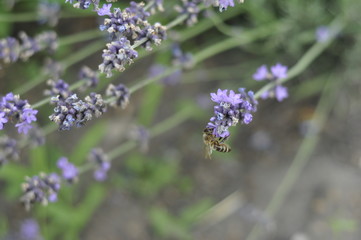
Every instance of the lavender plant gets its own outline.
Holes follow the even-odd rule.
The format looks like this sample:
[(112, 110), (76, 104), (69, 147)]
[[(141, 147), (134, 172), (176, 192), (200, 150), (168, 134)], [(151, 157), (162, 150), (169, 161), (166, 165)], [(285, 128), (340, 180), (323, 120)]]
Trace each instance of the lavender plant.
[[(187, 180), (179, 176), (181, 165), (172, 163), (170, 159), (184, 159), (183, 154), (165, 151), (160, 163), (153, 163), (156, 159), (155, 155), (172, 145), (172, 141), (153, 144), (153, 138), (169, 131), (194, 132), (200, 140), (193, 145), (202, 150), (201, 136), (204, 127), (189, 131), (181, 123), (188, 119), (197, 119), (198, 115), (213, 140), (220, 144), (231, 141), (230, 134), (245, 128), (229, 130), (238, 125), (249, 125), (256, 116), (259, 99), (275, 98), (280, 102), (291, 96), (285, 83), (303, 72), (331, 44), (345, 24), (338, 19), (328, 26), (323, 26), (310, 33), (317, 38), (306, 43), (316, 42), (299, 60), (290, 55), (289, 68), (279, 63), (269, 68), (265, 65), (256, 68), (267, 60), (242, 64), (231, 81), (226, 77), (215, 77), (219, 73), (213, 64), (227, 64), (235, 58), (237, 62), (244, 62), (244, 54), (230, 49), (241, 48), (252, 52), (252, 45), (262, 48), (258, 41), (277, 38), (289, 26), (271, 16), (261, 21), (255, 10), (266, 11), (255, 3), (236, 4), (234, 0), (189, 0), (173, 1), (151, 0), (125, 3), (121, 1), (67, 0), (62, 3), (39, 2), (36, 10), (39, 16), (29, 18), (41, 24), (46, 23), (56, 31), (44, 31), (39, 34), (31, 29), (25, 29), (33, 38), (21, 30), (18, 35), (20, 40), (13, 37), (17, 33), (11, 32), (0, 39), (1, 74), (7, 76), (1, 81), (0, 118), (0, 179), (6, 182), (6, 190), (13, 188), (24, 208), (42, 224), (49, 218), (53, 233), (43, 237), (47, 239), (55, 239), (60, 236), (65, 239), (76, 239), (96, 208), (104, 199), (108, 186), (121, 185), (124, 192), (128, 191), (127, 183), (137, 191), (166, 192), (169, 186), (185, 188)], [(82, 12), (87, 12), (86, 16), (91, 16), (93, 29), (86, 31), (73, 20), (74, 29), (69, 25), (70, 31), (85, 31), (72, 35), (64, 36), (67, 18), (76, 18)], [(199, 92), (212, 96), (208, 100), (216, 105), (205, 113), (194, 102), (188, 103), (184, 98), (196, 99)], [(28, 219), (28, 226), (21, 230), (22, 239), (42, 239), (37, 223)], [(32, 79), (23, 82), (17, 81), (18, 73), (13, 70), (19, 66), (34, 67)], [(213, 79), (224, 80), (213, 84), (186, 88), (188, 74), (192, 76), (192, 81), (199, 83)], [(243, 30), (224, 35), (215, 32), (221, 27), (216, 21), (221, 21), (228, 29), (235, 27)], [(60, 218), (62, 210), (78, 220), (73, 226)], [(210, 22), (208, 10), (215, 7), (218, 11), (219, 17)], [(192, 221), (184, 214), (184, 219), (185, 229), (191, 229)], [(143, 153), (119, 158), (130, 150)], [(272, 57), (272, 62), (285, 61), (285, 56)], [(72, 230), (61, 234), (60, 229), (65, 226)], [(250, 25), (238, 21), (250, 17)], [(257, 28), (251, 25), (259, 21), (264, 25)], [(220, 152), (216, 158), (230, 158)], [(43, 208), (46, 204), (49, 211), (45, 217)], [(187, 191), (176, 190), (175, 194), (180, 195)], [(44, 66), (35, 66), (42, 61), (46, 59)], [(176, 232), (180, 238), (189, 235)], [(91, 174), (94, 181), (85, 181)], [(203, 32), (207, 30), (211, 33), (209, 38)], [(214, 75), (207, 76), (212, 70), (216, 70)], [(125, 157), (125, 171), (121, 168)], [(149, 63), (142, 63), (141, 58), (145, 58)], [(169, 220), (173, 224), (183, 224), (176, 221)], [(136, 93), (144, 88), (145, 94)], [(25, 178), (20, 189), (18, 183)], [(17, 133), (12, 130), (12, 124), (17, 129)], [(204, 68), (205, 73), (199, 70), (199, 66)], [(231, 144), (236, 151), (239, 146)], [(153, 199), (157, 194), (149, 194)], [(151, 214), (153, 221), (158, 219)], [(15, 10), (8, 15), (17, 14)], [(95, 57), (88, 58), (94, 52)], [(152, 223), (155, 228), (162, 228)]]

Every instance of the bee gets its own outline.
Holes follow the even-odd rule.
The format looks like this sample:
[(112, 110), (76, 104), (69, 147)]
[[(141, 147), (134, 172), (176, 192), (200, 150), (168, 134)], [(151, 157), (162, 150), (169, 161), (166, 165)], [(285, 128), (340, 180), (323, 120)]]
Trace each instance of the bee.
[(217, 137), (213, 135), (213, 130), (210, 128), (205, 128), (203, 132), (203, 141), (205, 145), (205, 158), (210, 159), (211, 159), (211, 155), (213, 150), (215, 150), (219, 152), (229, 152), (231, 151), (231, 147), (223, 142), (228, 138), (226, 137)]

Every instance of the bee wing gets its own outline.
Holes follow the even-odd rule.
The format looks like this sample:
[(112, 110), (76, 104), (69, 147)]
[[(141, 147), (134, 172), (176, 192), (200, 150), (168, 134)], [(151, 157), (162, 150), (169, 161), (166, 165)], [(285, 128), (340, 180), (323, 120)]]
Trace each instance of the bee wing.
[(204, 155), (206, 159), (211, 159), (212, 149), (213, 148), (209, 145), (205, 145), (204, 150)]

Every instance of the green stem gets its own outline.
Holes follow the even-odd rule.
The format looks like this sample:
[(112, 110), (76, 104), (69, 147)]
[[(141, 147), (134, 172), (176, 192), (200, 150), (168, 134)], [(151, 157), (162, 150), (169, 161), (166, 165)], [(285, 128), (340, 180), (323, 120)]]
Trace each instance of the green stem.
[[(88, 45), (77, 52), (71, 55), (59, 63), (63, 66), (64, 70), (66, 69), (77, 62), (90, 55), (101, 49), (104, 45), (103, 41), (98, 41)], [(23, 94), (37, 86), (39, 84), (45, 81), (48, 77), (43, 74), (42, 75), (38, 75), (34, 80), (30, 80), (25, 84), (19, 88), (13, 91), (18, 94)], [(37, 105), (40, 106), (42, 105)]]
[[(39, 19), (39, 15), (35, 13), (35, 15), (32, 11), (31, 13), (19, 13), (13, 14), (15, 13), (7, 14), (3, 14), (5, 13), (0, 14), (0, 22), (23, 22), (38, 21)], [(72, 18), (89, 17), (93, 17), (96, 15), (92, 12), (85, 12), (80, 14), (70, 13), (61, 13), (59, 19)]]
[[(267, 208), (266, 211), (273, 218), (279, 210), (283, 204), (292, 187), (300, 176), (302, 171), (307, 163), (309, 162), (311, 154), (313, 153), (320, 138), (319, 132), (315, 132), (314, 128), (310, 127), (307, 132), (305, 137), (299, 148), (293, 161)], [(337, 79), (330, 78), (324, 89), (316, 109), (314, 118), (313, 118), (312, 122), (318, 129), (322, 129), (326, 122), (329, 114), (332, 109), (333, 104), (335, 100), (336, 92), (339, 88), (339, 84), (341, 83), (341, 78)], [(248, 236), (246, 240), (252, 240), (257, 239), (260, 232), (257, 224), (252, 230)]]
[[(255, 92), (255, 98), (259, 98), (262, 94), (263, 93), (269, 90), (277, 84), (279, 84), (284, 83), (293, 78), (297, 76), (301, 73), (331, 44), (334, 39), (335, 38), (332, 38), (325, 42), (316, 42), (301, 58), (288, 72), (287, 78), (281, 79), (279, 81), (270, 83), (261, 88), (256, 94)], [(335, 36), (340, 32), (344, 25), (340, 18), (336, 18), (331, 24), (330, 27), (334, 33), (334, 37)]]
[(74, 54), (70, 55), (68, 58), (61, 62), (65, 69), (69, 67), (87, 57), (102, 49), (104, 46), (105, 45), (103, 41), (97, 41), (95, 42), (90, 44), (86, 46)]
[(105, 34), (98, 29), (94, 29), (96, 30), (91, 30), (85, 31), (75, 34), (73, 34), (69, 36), (59, 38), (59, 47), (72, 44), (79, 42), (85, 41), (104, 36), (104, 35)]
[[(149, 130), (150, 132), (150, 139), (158, 136), (168, 131), (176, 126), (177, 126), (192, 116), (192, 112), (191, 111), (187, 109), (183, 109), (172, 116), (164, 120), (153, 127)], [(138, 146), (137, 142), (135, 141), (129, 141), (125, 143), (114, 149), (108, 153), (108, 156), (110, 160), (111, 161), (123, 154), (124, 154)], [(92, 164), (88, 163), (78, 168), (80, 173), (82, 173), (93, 168), (95, 166)]]

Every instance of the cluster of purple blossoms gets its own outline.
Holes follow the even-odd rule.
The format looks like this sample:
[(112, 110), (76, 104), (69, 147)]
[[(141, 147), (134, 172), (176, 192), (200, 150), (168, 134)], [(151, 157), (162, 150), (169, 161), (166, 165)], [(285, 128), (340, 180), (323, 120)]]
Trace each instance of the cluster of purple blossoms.
[(104, 16), (106, 15), (110, 17), (104, 19), (104, 24), (99, 26), (101, 31), (106, 30), (110, 35), (111, 39), (114, 40), (125, 37), (134, 41), (136, 40), (140, 40), (139, 35), (144, 27), (149, 24), (146, 20), (151, 14), (144, 9), (144, 3), (140, 3), (130, 2), (130, 6), (122, 11), (121, 9), (115, 8), (111, 13), (111, 8), (112, 4), (104, 4), (102, 8), (97, 11), (99, 16)]
[(73, 126), (80, 127), (84, 126), (88, 120), (92, 120), (93, 116), (98, 117), (102, 115), (106, 110), (106, 105), (102, 98), (100, 94), (90, 93), (90, 96), (85, 97), (84, 101), (78, 99), (75, 93), (74, 94), (65, 99), (60, 99), (59, 94), (57, 97), (53, 97), (51, 101), (57, 105), (54, 110), (53, 114), (49, 116), (49, 119), (59, 125), (59, 130), (70, 130)]
[(26, 182), (22, 184), (22, 189), (24, 193), (20, 200), (23, 203), (26, 210), (30, 209), (32, 205), (38, 202), (46, 206), (49, 202), (57, 202), (57, 194), (60, 188), (60, 183), (61, 183), (60, 179), (58, 175), (54, 173), (48, 174), (40, 173), (39, 176), (26, 177)]
[(86, 66), (84, 66), (80, 69), (79, 74), (79, 78), (84, 81), (84, 85), (81, 88), (82, 92), (83, 91), (89, 88), (94, 88), (98, 85), (99, 81), (99, 78), (97, 73), (90, 68)]
[(96, 170), (95, 170), (93, 175), (96, 181), (104, 181), (107, 177), (107, 173), (109, 170), (111, 166), (111, 164), (107, 156), (102, 150), (103, 149), (96, 148), (98, 149), (93, 149), (90, 153), (88, 158), (91, 163), (96, 165)]
[(70, 183), (73, 183), (77, 181), (79, 172), (77, 167), (74, 164), (70, 163), (66, 157), (62, 157), (58, 159), (57, 163), (57, 167), (62, 170), (62, 175), (65, 180)]
[(57, 48), (58, 44), (57, 43), (57, 36), (55, 32), (49, 31), (50, 32), (45, 32), (38, 35), (31, 39), (25, 32), (20, 32), (19, 36), (21, 43), (16, 39), (12, 37), (8, 37), (4, 39), (0, 39), (0, 58), (6, 63), (16, 62), (19, 59), (26, 61), (30, 57), (36, 53), (40, 51), (48, 49), (48, 50), (53, 51)]
[(129, 90), (124, 84), (120, 84), (116, 86), (110, 83), (106, 91), (106, 96), (110, 97), (112, 101), (109, 104), (110, 106), (115, 107), (120, 107), (123, 109), (125, 109), (129, 102), (130, 94)]
[(284, 99), (288, 97), (288, 92), (287, 88), (283, 86), (280, 83), (276, 82), (280, 79), (283, 79), (287, 77), (287, 75), (288, 67), (280, 64), (281, 63), (277, 63), (276, 65), (270, 67), (270, 73), (266, 65), (262, 65), (262, 66), (258, 68), (255, 74), (253, 74), (253, 78), (257, 81), (269, 80), (275, 82), (276, 86), (272, 89), (263, 93), (261, 96), (262, 99), (266, 99), (270, 97), (275, 97), (278, 101), (282, 101)]
[(41, 240), (43, 239), (40, 233), (39, 225), (36, 220), (32, 219), (25, 219), (22, 223), (20, 228), (19, 239), (22, 240)]
[(246, 92), (244, 88), (240, 88), (238, 93), (236, 93), (232, 90), (228, 91), (227, 89), (225, 90), (218, 89), (217, 93), (211, 93), (211, 100), (219, 105), (214, 106), (214, 115), (209, 122), (206, 127), (213, 130), (213, 135), (220, 138), (227, 138), (230, 134), (228, 130), (230, 126), (235, 126), (240, 122), (244, 124), (249, 124), (252, 120), (252, 112), (256, 112), (258, 103), (254, 97), (254, 93), (251, 91)]
[[(204, 0), (206, 6), (212, 5), (216, 7), (219, 7), (219, 11), (222, 12), (226, 10), (227, 10), (228, 7), (235, 7), (234, 0)], [(239, 0), (240, 3), (242, 3), (245, 1), (243, 0)]]
[(154, 14), (156, 13), (156, 11), (162, 12), (164, 11), (163, 0), (145, 0), (149, 3), (147, 4), (150, 4), (149, 8), (151, 13)]
[(19, 151), (17, 145), (17, 143), (15, 139), (8, 138), (7, 136), (4, 136), (0, 137), (0, 167), (4, 164), (8, 162), (10, 160), (18, 160), (19, 158)]
[(61, 79), (59, 79), (56, 81), (49, 79), (46, 84), (52, 88), (44, 90), (44, 95), (54, 97), (59, 96), (59, 99), (64, 100), (70, 96), (74, 94), (73, 93), (70, 89), (69, 86), (70, 85)]
[(199, 0), (182, 0), (182, 6), (176, 5), (175, 8), (176, 11), (183, 15), (187, 15), (187, 19), (186, 17), (185, 22), (188, 26), (190, 26), (194, 24), (198, 21), (198, 18), (197, 17), (200, 11), (199, 7), (197, 6), (203, 1)]
[(1, 98), (0, 105), (0, 130), (4, 128), (4, 123), (6, 123), (10, 120), (16, 123), (15, 127), (17, 127), (19, 133), (27, 134), (32, 127), (31, 123), (37, 120), (35, 115), (39, 112), (31, 108), (30, 104), (28, 104), (27, 100), (21, 100), (19, 96), (12, 93), (8, 93), (8, 94)]
[(43, 0), (41, 1), (40, 1), (38, 5), (37, 14), (39, 21), (40, 24), (45, 24), (46, 22), (49, 26), (53, 27), (57, 25), (60, 15), (60, 7), (59, 3), (55, 3), (49, 2)]
[(56, 80), (60, 78), (60, 77), (63, 73), (64, 69), (64, 66), (58, 62), (55, 61), (50, 58), (46, 58), (44, 63), (43, 72), (45, 75), (51, 77), (51, 78)]
[(105, 73), (107, 78), (112, 76), (112, 70), (115, 69), (120, 72), (125, 70), (125, 66), (134, 62), (132, 60), (138, 57), (138, 53), (134, 50), (130, 44), (129, 40), (122, 38), (117, 41), (112, 42), (107, 44), (107, 49), (103, 49), (103, 55), (102, 53), (103, 61), (99, 66), (100, 73)]
[(68, 2), (73, 5), (74, 8), (87, 9), (92, 5), (95, 7), (93, 8), (98, 8), (98, 7), (100, 0), (65, 0), (65, 3), (69, 3)]
[(99, 70), (108, 77), (112, 76), (111, 69), (115, 69), (118, 71), (125, 71), (125, 66), (132, 63), (133, 59), (138, 57), (138, 53), (134, 49), (131, 44), (137, 44), (137, 43), (148, 50), (152, 50), (152, 44), (159, 45), (166, 37), (166, 27), (159, 23), (151, 24), (146, 20), (151, 14), (145, 10), (144, 3), (140, 3), (130, 2), (130, 6), (122, 11), (121, 9), (116, 8), (111, 12), (111, 4), (104, 4), (101, 8), (97, 10), (98, 15), (103, 16), (109, 16), (104, 19), (104, 24), (100, 25), (100, 30), (109, 32), (111, 42), (107, 44), (107, 49), (103, 49), (103, 62), (99, 66)]

